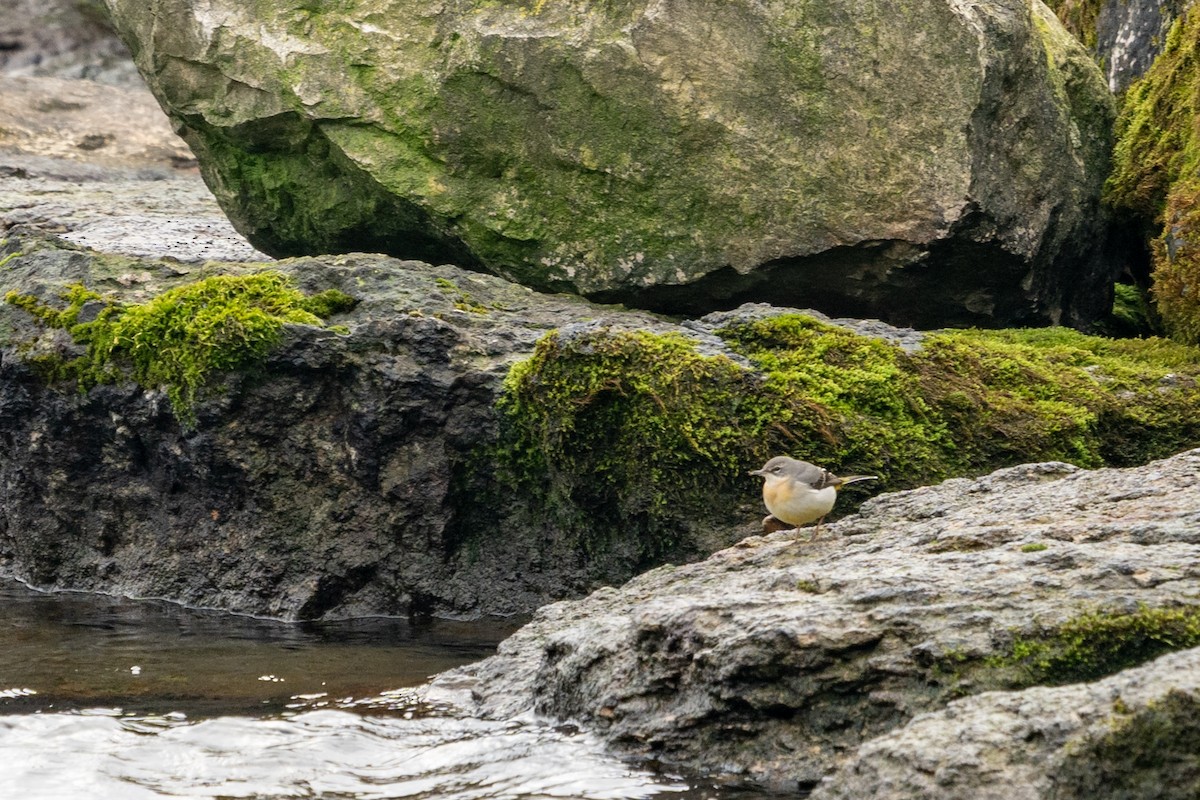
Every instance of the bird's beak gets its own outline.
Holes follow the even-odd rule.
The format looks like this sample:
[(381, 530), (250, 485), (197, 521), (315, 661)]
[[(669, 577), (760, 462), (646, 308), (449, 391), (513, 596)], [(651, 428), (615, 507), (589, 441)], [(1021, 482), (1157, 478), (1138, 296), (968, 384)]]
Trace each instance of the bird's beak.
[(748, 472), (749, 475), (756, 476), (764, 476), (765, 474), (761, 468), (756, 470), (752, 470)]

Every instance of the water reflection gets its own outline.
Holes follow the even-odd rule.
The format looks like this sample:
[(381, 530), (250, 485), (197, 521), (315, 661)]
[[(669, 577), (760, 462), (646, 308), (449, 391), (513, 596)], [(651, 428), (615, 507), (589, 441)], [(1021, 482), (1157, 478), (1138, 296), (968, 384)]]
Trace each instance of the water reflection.
[(284, 710), (296, 695), (325, 695), (331, 697), (371, 697), (384, 689), (417, 685), (439, 671), (486, 657), (517, 624), (509, 619), (466, 624), (439, 620), (417, 626), (397, 619), (369, 619), (296, 625), (183, 608), (169, 603), (130, 600), (78, 593), (38, 593), (12, 581), (0, 583), (0, 713), (114, 707), (143, 714), (186, 713), (190, 718), (234, 713), (259, 714)]

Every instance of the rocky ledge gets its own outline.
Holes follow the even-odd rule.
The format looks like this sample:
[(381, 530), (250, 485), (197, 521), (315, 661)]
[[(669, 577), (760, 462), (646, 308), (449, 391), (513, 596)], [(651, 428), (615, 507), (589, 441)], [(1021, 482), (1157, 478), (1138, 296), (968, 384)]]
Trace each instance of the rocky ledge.
[[(752, 537), (697, 564), (656, 568), (621, 587), (545, 607), (489, 660), (438, 677), (430, 693), (454, 697), (477, 714), (506, 718), (530, 712), (586, 726), (626, 754), (782, 789), (821, 792), (824, 797), (1010, 797), (1014, 786), (1029, 782), (1022, 797), (1049, 796), (1049, 788), (1097, 786), (1096, 776), (1129, 761), (1121, 742), (1143, 728), (1194, 743), (1200, 733), (1195, 676), (1183, 680), (1195, 651), (1093, 684), (1047, 689), (1028, 686), (1089, 682), (1200, 640), (1200, 449), (1137, 468), (1085, 471), (1063, 463), (1031, 464), (869, 500), (857, 515), (831, 525), (815, 540), (808, 530)], [(1140, 763), (1166, 786), (1182, 776), (1194, 790), (1197, 765), (1193, 751)], [(1053, 796), (1119, 796), (1070, 792)]]

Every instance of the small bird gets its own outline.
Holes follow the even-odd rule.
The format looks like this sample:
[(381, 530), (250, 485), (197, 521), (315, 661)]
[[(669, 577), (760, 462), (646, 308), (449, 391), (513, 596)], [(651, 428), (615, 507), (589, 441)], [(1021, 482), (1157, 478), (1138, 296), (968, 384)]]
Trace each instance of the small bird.
[(795, 528), (814, 521), (819, 521), (813, 538), (819, 533), (824, 518), (834, 506), (838, 490), (844, 485), (860, 481), (877, 479), (877, 476), (861, 475), (839, 477), (822, 468), (807, 462), (779, 455), (769, 460), (761, 469), (750, 471), (749, 475), (764, 477), (763, 494), (764, 502), (771, 515), (764, 520), (764, 528), (772, 517)]

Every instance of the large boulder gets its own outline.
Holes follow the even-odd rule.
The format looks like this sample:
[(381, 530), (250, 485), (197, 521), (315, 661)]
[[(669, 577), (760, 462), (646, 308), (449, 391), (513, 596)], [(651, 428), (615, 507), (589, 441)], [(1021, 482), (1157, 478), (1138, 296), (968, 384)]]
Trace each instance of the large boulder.
[(283, 3), (106, 0), (146, 79), (201, 161), (205, 177), (234, 223), (256, 246), (274, 255), (369, 249), (491, 271), (539, 289), (566, 290), (605, 300), (690, 314), (752, 298), (916, 325), (1090, 322), (1111, 304), (1111, 271), (1104, 261), (1105, 220), (1097, 201), (1107, 166), (1112, 103), (1098, 68), (1039, 0), (913, 0), (868, 10), (849, 0), (813, 5), (669, 1), (513, 3), (384, 0), (318, 9)]

